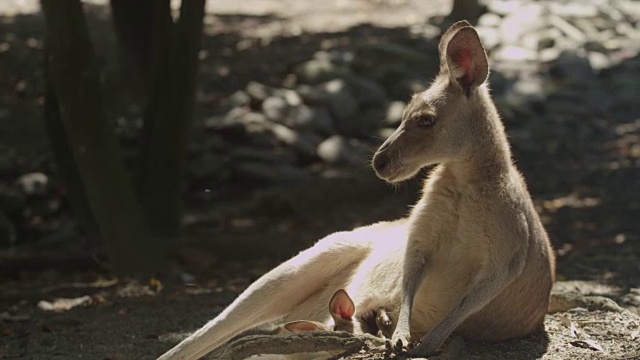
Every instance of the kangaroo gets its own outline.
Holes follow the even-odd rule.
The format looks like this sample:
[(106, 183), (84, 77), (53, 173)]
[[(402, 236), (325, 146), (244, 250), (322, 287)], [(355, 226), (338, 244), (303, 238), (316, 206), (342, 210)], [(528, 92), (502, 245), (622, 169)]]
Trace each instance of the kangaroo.
[(279, 320), (288, 321), (307, 318), (335, 329), (336, 321), (326, 311), (326, 305), (338, 288), (351, 295), (355, 308), (351, 319), (365, 331), (370, 318), (383, 314), (391, 325), (392, 339), (407, 344), (410, 339), (420, 339), (422, 343), (410, 350), (412, 354), (423, 355), (436, 351), (453, 331), (471, 340), (498, 341), (527, 335), (542, 330), (555, 270), (554, 259), (547, 235), (534, 209), (524, 182), (513, 164), (505, 132), (485, 83), (488, 73), (487, 57), (475, 30), (467, 22), (458, 22), (446, 31), (440, 42), (440, 72), (429, 89), (413, 97), (405, 110), (401, 125), (374, 155), (373, 166), (377, 175), (390, 183), (410, 178), (427, 165), (440, 164), (425, 183), (422, 196), (407, 218), (389, 222), (382, 222), (330, 235), (268, 272), (251, 285), (221, 313), (183, 341), (161, 356), (158, 360), (196, 360), (248, 328)]
[(448, 336), (454, 331), (474, 340), (497, 341), (526, 335), (543, 329), (543, 321), (548, 307), (549, 295), (555, 272), (555, 260), (548, 237), (535, 210), (524, 181), (512, 161), (507, 137), (486, 83), (489, 69), (487, 56), (476, 31), (464, 20), (451, 26), (444, 34), (439, 45), (440, 71), (431, 86), (425, 91), (414, 96), (404, 111), (401, 124), (376, 152), (373, 159), (373, 166), (377, 176), (389, 182), (397, 182), (413, 177), (422, 167), (439, 164), (423, 185), (423, 195), (409, 216), (408, 242), (403, 264), (402, 295), (397, 324), (392, 340), (406, 343), (420, 335), (419, 345), (410, 350), (410, 355), (426, 356), (437, 351)]
[[(391, 336), (401, 294), (402, 264), (407, 236), (406, 218), (392, 222), (382, 222), (348, 231), (334, 233), (318, 241), (315, 245), (276, 267), (261, 277), (252, 284), (221, 313), (187, 338), (158, 358), (158, 360), (195, 360), (205, 355), (247, 329), (277, 321), (288, 322), (304, 319), (325, 324), (326, 328), (349, 331), (355, 333), (366, 332), (376, 334), (380, 331)], [(353, 297), (353, 310), (343, 306), (336, 314), (326, 311), (326, 305), (340, 288)]]

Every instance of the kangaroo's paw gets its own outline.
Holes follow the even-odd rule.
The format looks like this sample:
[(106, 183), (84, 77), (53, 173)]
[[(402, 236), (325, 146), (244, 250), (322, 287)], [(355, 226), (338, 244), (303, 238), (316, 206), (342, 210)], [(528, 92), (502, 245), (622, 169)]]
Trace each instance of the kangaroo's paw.
[(409, 348), (408, 352), (409, 356), (415, 357), (419, 357), (423, 358), (437, 355), (440, 353), (439, 351), (440, 343), (430, 342), (428, 338), (424, 338), (419, 341), (417, 341)]

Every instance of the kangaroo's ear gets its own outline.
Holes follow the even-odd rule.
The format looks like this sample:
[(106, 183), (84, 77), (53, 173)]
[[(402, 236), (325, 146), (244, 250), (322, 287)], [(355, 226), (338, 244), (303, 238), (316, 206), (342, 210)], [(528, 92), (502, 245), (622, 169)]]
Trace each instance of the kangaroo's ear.
[(445, 56), (448, 70), (452, 82), (460, 86), (468, 96), (470, 91), (484, 83), (487, 78), (489, 70), (487, 56), (476, 30), (468, 25), (455, 31), (446, 45), (446, 52), (440, 56)]
[(439, 43), (440, 65), (441, 69), (447, 69), (446, 50), (448, 44), (455, 33), (462, 28), (467, 27), (471, 27), (471, 24), (464, 20), (455, 23), (448, 28), (442, 35)]
[(351, 320), (351, 319), (355, 313), (355, 305), (350, 297), (344, 289), (339, 289), (333, 296), (330, 301), (329, 308), (330, 313), (336, 322), (340, 320)]
[(321, 331), (328, 331), (330, 330), (328, 326), (322, 323), (313, 321), (303, 320), (295, 321), (284, 324), (284, 328), (290, 332), (294, 333), (298, 332)]

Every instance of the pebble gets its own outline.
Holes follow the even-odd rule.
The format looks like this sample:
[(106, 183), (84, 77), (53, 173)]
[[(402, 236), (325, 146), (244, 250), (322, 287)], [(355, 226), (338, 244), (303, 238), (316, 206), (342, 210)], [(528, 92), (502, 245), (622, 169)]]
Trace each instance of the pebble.
[(263, 101), (262, 106), (262, 110), (267, 119), (274, 121), (283, 121), (286, 116), (288, 108), (287, 101), (283, 98), (279, 96), (269, 96)]
[(18, 187), (27, 195), (44, 195), (47, 193), (49, 186), (49, 178), (46, 174), (39, 172), (34, 172), (25, 174), (17, 178), (15, 182)]

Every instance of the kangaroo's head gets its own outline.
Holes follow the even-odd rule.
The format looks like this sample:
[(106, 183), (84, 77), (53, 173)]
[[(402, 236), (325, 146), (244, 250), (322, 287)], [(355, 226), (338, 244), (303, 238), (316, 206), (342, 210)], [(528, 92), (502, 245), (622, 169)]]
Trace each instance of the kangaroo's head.
[(478, 141), (478, 130), (481, 126), (483, 106), (486, 90), (481, 89), (489, 73), (487, 56), (475, 29), (466, 21), (460, 21), (451, 26), (443, 35), (439, 44), (440, 66), (439, 73), (429, 88), (423, 92), (414, 95), (404, 111), (401, 124), (376, 152), (373, 159), (373, 167), (379, 177), (390, 182), (402, 181), (413, 176), (426, 165), (461, 160), (476, 148), (472, 145)]

